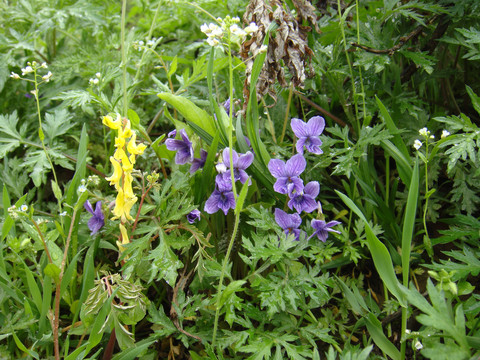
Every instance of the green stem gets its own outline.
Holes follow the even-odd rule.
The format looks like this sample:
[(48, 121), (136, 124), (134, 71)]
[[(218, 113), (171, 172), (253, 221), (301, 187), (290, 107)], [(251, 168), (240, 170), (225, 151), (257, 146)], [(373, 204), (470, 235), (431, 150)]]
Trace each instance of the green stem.
[[(361, 67), (362, 66), (358, 66), (359, 76), (362, 95), (363, 118), (363, 125), (365, 126), (369, 124), (369, 122), (367, 122), (366, 111), (365, 96), (365, 92), (362, 74)], [(359, 26), (360, 22), (359, 17), (359, 7), (358, 0), (356, 0), (356, 18), (357, 38), (357, 43), (360, 43), (360, 31)]]
[(428, 173), (429, 151), (429, 140), (427, 134), (426, 141), (425, 164), (425, 203), (423, 215), (423, 224), (425, 233), (424, 240), (424, 244), (428, 254), (433, 259), (433, 251), (427, 228), (426, 219), (428, 208), (429, 195), (428, 194), (429, 190), (428, 183)]
[(229, 35), (228, 49), (229, 71), (229, 84), (230, 82), (229, 91), (230, 109), (229, 113), (229, 117), (228, 140), (229, 144), (230, 152), (229, 150), (230, 172), (232, 185), (232, 189), (234, 196), (235, 202), (237, 199), (237, 195), (234, 176), (233, 157), (233, 113), (234, 109), (233, 98), (233, 65), (231, 49), (230, 37)]
[(236, 212), (234, 227), (227, 251), (223, 263), (219, 283), (217, 294), (215, 316), (213, 333), (212, 340), (212, 347), (215, 347), (216, 336), (218, 328), (218, 324), (220, 311), (220, 302), (223, 291), (222, 287), (226, 269), (232, 248), (235, 241), (236, 236), (240, 220), (240, 211)]
[[(53, 163), (46, 148), (44, 140), (45, 137), (43, 132), (42, 125), (41, 111), (40, 108), (38, 88), (37, 75), (36, 67), (34, 67), (34, 77), (35, 97), (38, 117), (39, 127), (39, 137), (41, 141), (42, 147), (49, 163), (50, 164), (56, 185), (59, 187), (59, 185)], [(61, 200), (57, 199), (60, 214), (62, 211), (62, 207)], [(63, 221), (61, 218), (61, 223), (63, 227)]]
[(349, 55), (348, 55), (346, 39), (344, 28), (344, 24), (342, 16), (341, 8), (341, 4), (340, 0), (337, 0), (338, 12), (340, 24), (340, 28), (342, 36), (345, 54), (349, 69), (351, 78), (352, 89), (356, 120), (357, 124), (357, 133), (360, 133), (360, 127), (358, 113), (358, 107), (356, 97), (357, 96), (355, 86), (355, 79), (354, 77), (352, 63), (351, 63)]
[(122, 70), (123, 94), (123, 113), (124, 117), (127, 117), (128, 108), (127, 83), (126, 55), (125, 46), (125, 30), (126, 12), (127, 0), (123, 0), (122, 3), (121, 26), (121, 52), (122, 64), (121, 62)]
[(405, 359), (406, 347), (406, 343), (407, 343), (406, 339), (407, 319), (408, 319), (407, 314), (407, 309), (406, 307), (402, 307), (402, 316), (401, 331), (401, 335), (400, 339), (401, 343), (401, 354), (400, 359)]

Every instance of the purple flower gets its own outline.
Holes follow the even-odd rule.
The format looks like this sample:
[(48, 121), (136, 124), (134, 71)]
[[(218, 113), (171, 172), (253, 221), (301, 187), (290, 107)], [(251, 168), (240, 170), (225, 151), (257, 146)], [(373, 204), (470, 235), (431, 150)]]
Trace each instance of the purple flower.
[(207, 157), (208, 153), (205, 150), (201, 149), (200, 151), (201, 157), (200, 155), (200, 159), (196, 158), (194, 158), (191, 166), (189, 172), (192, 174), (204, 167)]
[(230, 208), (234, 209), (236, 205), (234, 195), (232, 189), (232, 184), (230, 179), (226, 179), (220, 174), (216, 176), (216, 187), (214, 191), (211, 195), (206, 201), (204, 209), (207, 213), (212, 214), (219, 210), (223, 211), (226, 216)]
[(187, 163), (193, 162), (194, 154), (192, 144), (189, 139), (186, 133), (185, 129), (180, 129), (180, 133), (183, 140), (172, 139), (168, 138), (165, 142), (167, 149), (173, 151), (177, 151), (175, 158), (175, 162), (180, 165)]
[(105, 224), (104, 220), (104, 216), (102, 212), (101, 205), (102, 207), (102, 202), (100, 201), (97, 202), (95, 207), (95, 211), (94, 211), (92, 206), (88, 199), (84, 204), (85, 209), (90, 213), (93, 215), (89, 220), (88, 222), (88, 226), (91, 231), (91, 235), (93, 235), (97, 233), (104, 225)]
[(231, 103), (230, 98), (224, 102), (223, 105), (224, 108), (227, 114), (231, 113), (230, 112), (230, 105)]
[(320, 186), (317, 181), (311, 181), (299, 192), (289, 192), (291, 199), (288, 203), (289, 208), (292, 209), (292, 206), (299, 213), (303, 211), (309, 213), (317, 209), (317, 204), (315, 200), (316, 196), (319, 194)]
[(322, 142), (319, 138), (319, 136), (323, 131), (325, 127), (325, 119), (319, 116), (314, 116), (306, 123), (301, 120), (296, 118), (292, 118), (291, 123), (291, 127), (298, 140), (296, 144), (296, 148), (298, 153), (303, 154), (303, 147), (305, 146), (308, 151), (315, 154), (322, 154), (323, 152), (320, 148)]
[(280, 209), (276, 208), (275, 211), (275, 220), (279, 226), (283, 229), (286, 234), (295, 234), (295, 241), (299, 241), (299, 237), (301, 232), (298, 228), (302, 222), (301, 218), (299, 214), (288, 214)]
[(284, 161), (277, 159), (271, 159), (268, 165), (268, 168), (270, 172), (277, 180), (274, 186), (274, 190), (279, 193), (284, 194), (292, 192), (300, 192), (303, 188), (303, 180), (298, 177), (306, 168), (306, 159), (300, 154), (295, 155), (285, 163)]
[(315, 231), (309, 238), (309, 239), (315, 235), (323, 242), (325, 242), (328, 237), (328, 232), (334, 232), (340, 234), (340, 231), (332, 229), (333, 226), (340, 224), (340, 222), (336, 221), (331, 221), (327, 223), (325, 221), (321, 220), (315, 220), (315, 219), (311, 221), (311, 225), (312, 227)]
[(196, 222), (198, 220), (200, 220), (200, 214), (201, 214), (199, 210), (197, 209), (196, 209), (187, 214), (187, 219), (190, 224), (192, 224)]
[[(235, 150), (232, 150), (232, 156), (234, 172), (234, 180), (236, 181), (240, 180), (243, 185), (248, 179), (248, 175), (245, 171), (252, 163), (254, 158), (254, 154), (249, 151), (247, 153), (238, 155)], [(230, 149), (226, 147), (223, 151), (223, 164), (228, 168), (230, 168)], [(229, 180), (231, 178), (231, 174), (228, 169), (225, 173), (224, 178)]]
[(171, 131), (170, 131), (167, 136), (169, 137), (167, 138), (175, 138), (176, 136), (177, 130), (175, 129)]

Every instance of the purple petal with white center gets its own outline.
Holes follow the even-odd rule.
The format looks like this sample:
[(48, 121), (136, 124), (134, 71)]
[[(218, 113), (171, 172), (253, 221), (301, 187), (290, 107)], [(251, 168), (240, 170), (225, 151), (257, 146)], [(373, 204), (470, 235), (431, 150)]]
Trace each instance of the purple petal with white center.
[[(305, 140), (304, 144), (307, 149), (310, 153), (315, 153), (313, 154), (319, 155), (323, 153), (323, 152), (320, 148), (321, 144), (322, 146), (322, 141), (317, 137), (309, 137)], [(297, 150), (298, 152), (298, 147)]]

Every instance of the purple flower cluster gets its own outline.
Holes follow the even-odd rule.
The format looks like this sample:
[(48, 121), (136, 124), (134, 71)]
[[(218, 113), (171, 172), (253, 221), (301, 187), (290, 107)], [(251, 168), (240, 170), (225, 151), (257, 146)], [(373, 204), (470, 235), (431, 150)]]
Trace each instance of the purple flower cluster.
[(94, 211), (92, 205), (88, 199), (84, 204), (85, 209), (90, 213), (92, 214), (92, 216), (89, 220), (88, 223), (88, 227), (91, 231), (91, 235), (95, 235), (104, 225), (105, 224), (104, 220), (104, 216), (102, 210), (102, 202), (100, 201), (97, 202)]
[[(325, 122), (323, 118), (319, 116), (314, 116), (306, 123), (299, 119), (293, 118), (291, 122), (291, 127), (294, 133), (297, 138), (296, 149), (298, 153), (285, 162), (278, 159), (271, 159), (268, 165), (269, 171), (275, 178), (274, 190), (281, 194), (288, 194), (289, 199), (288, 206), (291, 210), (295, 209), (296, 213), (292, 214), (288, 214), (279, 209), (275, 209), (275, 219), (278, 225), (283, 229), (286, 234), (293, 234), (298, 242), (301, 233), (300, 226), (302, 221), (300, 215), (301, 212), (310, 213), (317, 209), (321, 209), (320, 204), (316, 200), (320, 190), (320, 184), (316, 181), (311, 181), (305, 185), (300, 176), (306, 168), (306, 160), (303, 155), (305, 147), (308, 152), (318, 155), (324, 153), (320, 148), (322, 142), (319, 138), (325, 127)], [(321, 241), (325, 242), (329, 232), (339, 233), (340, 232), (331, 228), (341, 223), (334, 221), (327, 223), (322, 220), (312, 220), (311, 225), (315, 232), (308, 239), (316, 235)]]
[(215, 183), (215, 189), (214, 191), (206, 202), (204, 209), (207, 213), (212, 214), (220, 210), (222, 210), (226, 216), (229, 209), (234, 209), (236, 205), (232, 187), (231, 172), (230, 168), (233, 168), (234, 182), (239, 181), (243, 184), (250, 179), (245, 170), (253, 163), (254, 155), (249, 151), (244, 154), (238, 154), (235, 150), (231, 150), (232, 162), (230, 162), (230, 148), (225, 148), (222, 154), (223, 162), (217, 165), (217, 169), (226, 170), (221, 172), (216, 176)]

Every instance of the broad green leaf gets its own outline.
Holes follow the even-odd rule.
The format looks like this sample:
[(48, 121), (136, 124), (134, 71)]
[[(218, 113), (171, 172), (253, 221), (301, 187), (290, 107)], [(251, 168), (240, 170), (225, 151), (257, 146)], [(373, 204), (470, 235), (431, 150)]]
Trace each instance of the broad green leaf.
[(405, 211), (402, 235), (402, 263), (403, 285), (408, 286), (409, 271), (411, 246), (416, 216), (417, 204), (419, 193), (419, 179), (418, 158), (415, 163), (411, 180), (408, 191), (408, 197)]
[(400, 352), (388, 339), (383, 332), (382, 327), (380, 322), (374, 314), (370, 313), (365, 317), (367, 328), (369, 333), (377, 346), (391, 358), (394, 360), (401, 360), (401, 356)]
[(207, 114), (207, 112), (200, 108), (196, 105), (190, 100), (184, 97), (164, 92), (165, 93), (159, 93), (157, 96), (171, 105), (179, 111), (185, 119), (207, 132), (213, 138), (215, 134), (215, 129), (212, 117)]
[(398, 280), (396, 277), (391, 257), (386, 247), (376, 236), (373, 232), (368, 222), (363, 214), (353, 201), (345, 195), (336, 190), (337, 195), (343, 200), (345, 204), (363, 220), (365, 225), (365, 231), (367, 240), (367, 244), (373, 259), (375, 266), (380, 277), (389, 290), (398, 300), (401, 306), (406, 307), (406, 304), (403, 293), (400, 288)]

